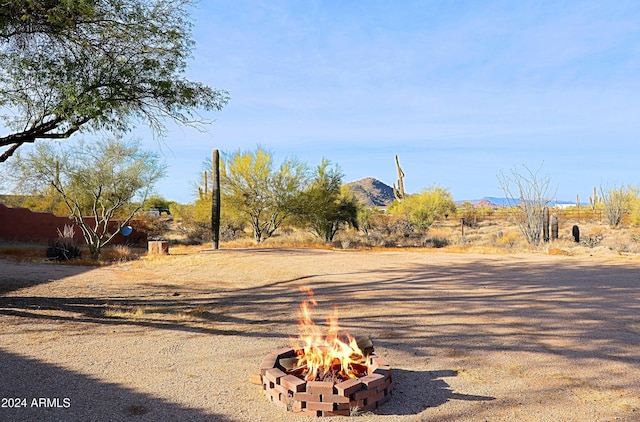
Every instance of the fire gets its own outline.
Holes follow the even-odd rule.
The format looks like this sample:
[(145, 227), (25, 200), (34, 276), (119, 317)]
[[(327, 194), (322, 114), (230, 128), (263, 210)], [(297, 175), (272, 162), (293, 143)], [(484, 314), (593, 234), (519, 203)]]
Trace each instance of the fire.
[(328, 331), (325, 337), (321, 327), (315, 325), (311, 317), (312, 311), (317, 304), (312, 289), (300, 289), (308, 294), (308, 299), (302, 301), (300, 307), (302, 318), (299, 322), (300, 334), (298, 338), (298, 345), (294, 346), (297, 350), (295, 367), (290, 371), (308, 381), (315, 380), (343, 380), (358, 378), (366, 374), (366, 357), (353, 337), (347, 333), (341, 333), (338, 323), (337, 309), (334, 305), (333, 314), (327, 319)]

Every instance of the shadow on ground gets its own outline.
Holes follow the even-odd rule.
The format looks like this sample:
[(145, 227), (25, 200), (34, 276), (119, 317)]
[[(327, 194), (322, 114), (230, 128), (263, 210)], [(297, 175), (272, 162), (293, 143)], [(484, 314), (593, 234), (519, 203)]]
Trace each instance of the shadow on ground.
[[(223, 416), (185, 407), (168, 401), (88, 377), (84, 375), (30, 358), (0, 350), (0, 371), (2, 378), (0, 385), (0, 397), (3, 401), (0, 410), (0, 420), (16, 422), (39, 421), (45, 422), (52, 421), (190, 421), (231, 421)], [(21, 407), (4, 407), (17, 405)]]
[(413, 415), (418, 414), (429, 408), (437, 407), (451, 400), (478, 401), (493, 401), (494, 397), (468, 395), (453, 392), (448, 384), (443, 378), (453, 377), (457, 376), (457, 372), (452, 370), (422, 371), (400, 369), (392, 368), (393, 384), (392, 399), (387, 403), (376, 410), (375, 414), (386, 415)]

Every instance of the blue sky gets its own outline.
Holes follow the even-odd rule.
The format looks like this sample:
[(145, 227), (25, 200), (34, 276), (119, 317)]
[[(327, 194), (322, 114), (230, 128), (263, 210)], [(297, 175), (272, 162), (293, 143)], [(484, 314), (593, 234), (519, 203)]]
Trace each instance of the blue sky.
[(574, 200), (577, 194), (586, 201), (596, 185), (639, 185), (640, 85), (640, 3), (635, 1), (266, 1), (201, 1), (195, 13), (194, 34), (197, 44), (187, 76), (230, 91), (231, 101), (223, 111), (206, 116), (216, 120), (205, 135), (189, 129), (172, 129), (163, 150), (170, 166), (170, 176), (157, 187), (161, 195), (185, 203), (194, 197), (189, 181), (196, 181), (201, 162), (215, 148), (228, 152), (262, 145), (273, 153), (276, 160), (294, 156), (314, 167), (324, 157), (341, 166), (346, 182), (372, 176), (390, 185), (396, 181), (394, 154), (399, 155), (407, 191), (416, 192), (435, 184), (449, 189), (457, 200), (503, 195), (496, 175), (524, 165), (550, 177), (559, 199)]
[(169, 199), (190, 203), (194, 197), (192, 183), (198, 179), (203, 160), (210, 156), (213, 147), (228, 152), (262, 146), (271, 151), (277, 161), (293, 156), (315, 167), (323, 157), (340, 166), (347, 182), (371, 176), (390, 185), (396, 181), (395, 154), (400, 156), (406, 190), (414, 193), (435, 184), (449, 189), (456, 200), (503, 195), (496, 175), (524, 165), (550, 177), (559, 199), (587, 201), (595, 186), (639, 185), (640, 85), (640, 1), (373, 1), (233, 1), (201, 0), (193, 13), (196, 47), (186, 77), (229, 91), (232, 100), (223, 111), (203, 115), (215, 121), (206, 134), (172, 125), (161, 147), (142, 128), (134, 133), (145, 138), (145, 145), (161, 150), (169, 165), (169, 176), (158, 184), (157, 192)]

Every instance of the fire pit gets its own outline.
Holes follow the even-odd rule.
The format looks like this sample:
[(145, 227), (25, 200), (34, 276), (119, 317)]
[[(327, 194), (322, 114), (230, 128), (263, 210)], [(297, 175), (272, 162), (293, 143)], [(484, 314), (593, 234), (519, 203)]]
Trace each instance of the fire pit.
[(265, 357), (260, 369), (262, 387), (268, 399), (278, 406), (291, 412), (314, 416), (350, 416), (361, 411), (374, 410), (390, 399), (392, 387), (391, 368), (387, 361), (373, 352), (373, 345), (369, 337), (354, 338), (347, 334), (340, 333), (335, 308), (334, 313), (328, 320), (329, 326), (328, 334), (323, 336), (319, 327), (314, 324), (311, 318), (311, 308), (316, 305), (312, 291), (308, 290), (309, 300), (303, 301), (301, 307), (303, 317), (299, 325), (302, 332), (297, 341), (304, 346), (295, 345), (272, 352)]

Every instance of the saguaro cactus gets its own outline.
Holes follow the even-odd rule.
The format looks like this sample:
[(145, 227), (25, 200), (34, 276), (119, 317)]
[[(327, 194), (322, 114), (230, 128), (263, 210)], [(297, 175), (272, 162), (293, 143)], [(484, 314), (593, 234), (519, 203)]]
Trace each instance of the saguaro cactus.
[(551, 240), (553, 241), (558, 239), (558, 218), (557, 214), (553, 213), (551, 217)]
[(546, 205), (543, 209), (543, 238), (544, 242), (549, 242), (549, 209)]
[(394, 195), (399, 203), (405, 198), (405, 194), (403, 182), (403, 179), (405, 175), (400, 166), (399, 161), (398, 155), (396, 153), (395, 158), (397, 168), (398, 178), (398, 188), (394, 183), (393, 186)]
[(594, 187), (593, 196), (589, 198), (590, 207), (592, 208), (593, 215), (594, 219), (596, 215), (596, 211), (599, 201), (600, 201), (597, 195), (597, 191), (596, 187)]
[(212, 239), (212, 245), (215, 250), (219, 248), (220, 218), (220, 183), (219, 160), (219, 153), (218, 149), (214, 149), (212, 155), (212, 211), (211, 215)]

